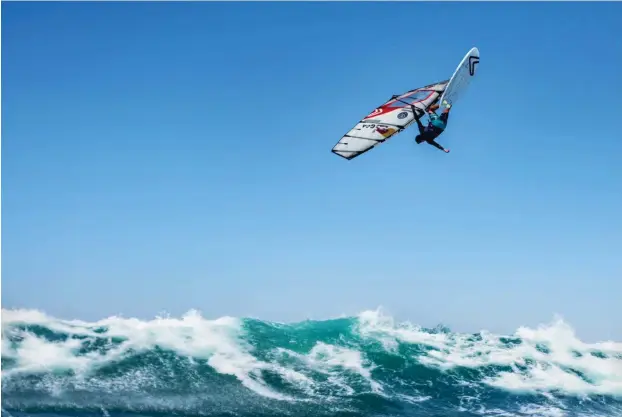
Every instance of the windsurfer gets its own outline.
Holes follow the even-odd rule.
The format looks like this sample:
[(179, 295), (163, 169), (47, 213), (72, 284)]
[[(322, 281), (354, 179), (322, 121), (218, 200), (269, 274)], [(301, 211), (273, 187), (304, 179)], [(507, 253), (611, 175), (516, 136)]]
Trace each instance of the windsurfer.
[(435, 139), (443, 133), (447, 126), (448, 117), (451, 106), (448, 103), (447, 106), (443, 111), (440, 116), (436, 114), (436, 110), (440, 107), (439, 104), (433, 104), (428, 110), (428, 115), (430, 120), (427, 126), (423, 126), (417, 113), (413, 107), (414, 116), (418, 126), (420, 134), (416, 136), (415, 140), (417, 144), (421, 144), (422, 142), (426, 142), (447, 153), (451, 152), (436, 142)]

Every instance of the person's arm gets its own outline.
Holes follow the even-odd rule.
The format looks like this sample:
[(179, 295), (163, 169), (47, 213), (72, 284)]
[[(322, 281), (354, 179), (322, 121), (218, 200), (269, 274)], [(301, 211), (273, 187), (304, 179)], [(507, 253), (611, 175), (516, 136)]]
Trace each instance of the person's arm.
[(425, 129), (420, 120), (414, 107), (413, 105), (413, 109), (412, 109), (414, 117), (417, 123), (420, 134), (424, 134)]

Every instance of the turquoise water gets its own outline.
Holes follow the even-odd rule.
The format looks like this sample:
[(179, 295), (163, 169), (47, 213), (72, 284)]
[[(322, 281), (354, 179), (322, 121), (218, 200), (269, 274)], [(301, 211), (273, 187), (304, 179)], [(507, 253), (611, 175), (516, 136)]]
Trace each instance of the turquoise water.
[(94, 323), (60, 320), (32, 310), (2, 310), (2, 414), (8, 416), (38, 415), (45, 416), (449, 416), (622, 416), (622, 343), (607, 342), (588, 344), (579, 340), (567, 324), (559, 320), (536, 329), (522, 328), (510, 335), (453, 333), (448, 328), (425, 329), (410, 323), (398, 323), (376, 311), (366, 311), (355, 317), (287, 324), (226, 317), (211, 321), (192, 311), (182, 318), (163, 318), (147, 321), (111, 317)]

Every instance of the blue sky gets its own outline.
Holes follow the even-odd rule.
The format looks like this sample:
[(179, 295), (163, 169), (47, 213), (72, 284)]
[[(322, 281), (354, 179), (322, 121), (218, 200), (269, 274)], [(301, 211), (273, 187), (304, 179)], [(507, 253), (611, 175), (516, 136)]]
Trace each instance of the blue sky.
[[(277, 3), (3, 3), (2, 10), (2, 307), (37, 308), (58, 316), (95, 319), (114, 314), (149, 318), (164, 310), (176, 315), (195, 307), (208, 316), (241, 315), (284, 321), (352, 314), (381, 305), (392, 315), (429, 326), (442, 322), (457, 330), (513, 331), (519, 325), (535, 325), (561, 313), (585, 338), (621, 338), (622, 295), (622, 130), (619, 124), (622, 52), (621, 3)], [(449, 154), (415, 143), (412, 130), (349, 162), (329, 150), (356, 121), (395, 93), (447, 78), (472, 45), (481, 49), (479, 76), (453, 110), (449, 128), (439, 141), (453, 151)]]

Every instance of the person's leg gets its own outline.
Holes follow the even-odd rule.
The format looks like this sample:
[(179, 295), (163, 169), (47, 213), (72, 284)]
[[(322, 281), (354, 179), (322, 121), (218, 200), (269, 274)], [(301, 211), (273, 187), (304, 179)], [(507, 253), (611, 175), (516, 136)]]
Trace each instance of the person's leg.
[(427, 142), (428, 143), (443, 151), (447, 153), (449, 152), (449, 150), (444, 148), (444, 147), (439, 144), (433, 139), (428, 139)]

